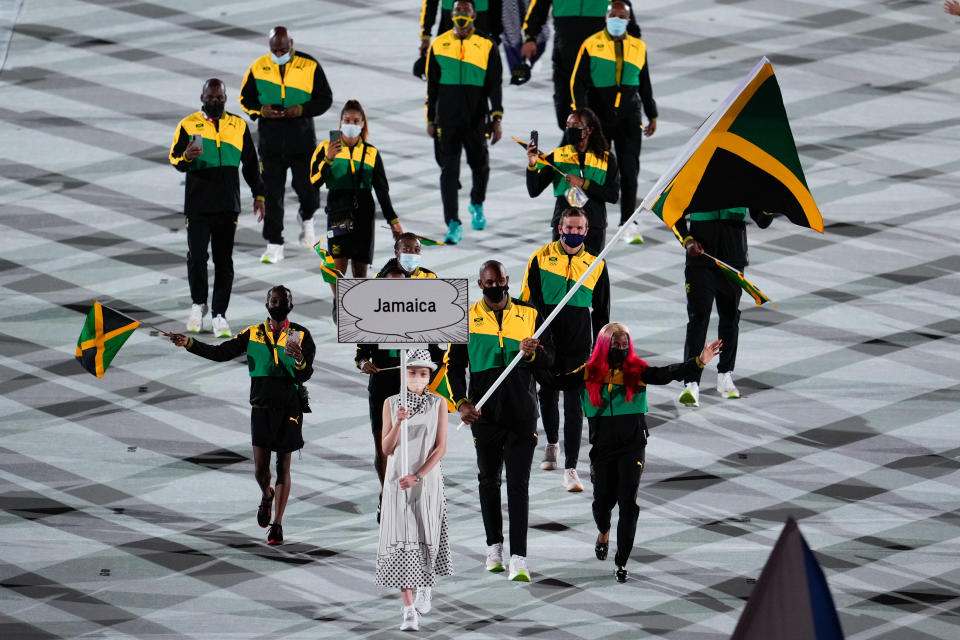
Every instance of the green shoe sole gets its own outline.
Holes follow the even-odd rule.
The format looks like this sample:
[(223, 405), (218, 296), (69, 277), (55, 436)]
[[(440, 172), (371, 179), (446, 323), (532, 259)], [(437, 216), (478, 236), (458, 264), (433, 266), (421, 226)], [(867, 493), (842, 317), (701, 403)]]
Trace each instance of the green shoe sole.
[(697, 406), (698, 404), (690, 391), (684, 391), (679, 398), (679, 403), (689, 406)]
[(521, 571), (515, 576), (510, 580), (512, 581), (529, 583), (531, 581), (529, 575), (527, 571)]
[(503, 565), (501, 564), (497, 564), (492, 567), (485, 569), (489, 572), (494, 573), (499, 573), (504, 571), (505, 570)]

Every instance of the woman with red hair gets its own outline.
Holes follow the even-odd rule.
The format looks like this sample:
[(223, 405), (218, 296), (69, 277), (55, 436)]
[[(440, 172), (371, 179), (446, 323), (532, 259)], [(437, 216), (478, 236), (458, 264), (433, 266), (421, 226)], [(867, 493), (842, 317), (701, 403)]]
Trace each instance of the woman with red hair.
[(629, 331), (624, 324), (613, 322), (604, 326), (599, 333), (590, 359), (582, 368), (582, 406), (589, 425), (591, 476), (594, 489), (593, 513), (599, 532), (595, 548), (597, 558), (604, 561), (607, 557), (613, 505), (619, 505), (616, 560), (616, 580), (622, 583), (627, 579), (626, 564), (633, 546), (639, 512), (636, 497), (644, 463), (647, 432), (644, 415), (647, 410), (645, 387), (649, 384), (662, 384), (682, 380), (685, 374), (702, 368), (720, 352), (721, 340), (705, 345), (700, 355), (685, 362), (659, 367), (652, 367), (635, 355)]

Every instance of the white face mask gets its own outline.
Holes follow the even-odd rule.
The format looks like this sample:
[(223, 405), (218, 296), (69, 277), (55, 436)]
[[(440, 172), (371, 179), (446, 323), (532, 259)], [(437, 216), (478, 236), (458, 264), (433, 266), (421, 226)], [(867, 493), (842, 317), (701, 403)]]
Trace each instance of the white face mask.
[(287, 64), (292, 58), (292, 50), (279, 57), (272, 53), (270, 54), (271, 58), (275, 64), (282, 65)]
[(424, 390), (427, 386), (427, 381), (420, 379), (407, 379), (407, 387), (410, 392), (417, 394), (422, 394)]
[(356, 138), (360, 136), (362, 132), (362, 125), (350, 124), (342, 124), (340, 128), (342, 133), (344, 137), (352, 138)]

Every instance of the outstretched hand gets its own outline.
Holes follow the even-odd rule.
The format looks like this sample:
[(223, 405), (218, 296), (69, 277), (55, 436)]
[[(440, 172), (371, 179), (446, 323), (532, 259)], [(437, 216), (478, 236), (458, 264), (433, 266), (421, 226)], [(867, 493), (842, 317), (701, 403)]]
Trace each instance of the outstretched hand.
[(722, 340), (718, 339), (711, 344), (705, 344), (703, 349), (699, 356), (701, 362), (705, 365), (710, 362), (713, 358), (721, 353)]
[(182, 334), (176, 333), (165, 333), (164, 335), (168, 337), (175, 346), (181, 347), (185, 347), (189, 341), (188, 337)]

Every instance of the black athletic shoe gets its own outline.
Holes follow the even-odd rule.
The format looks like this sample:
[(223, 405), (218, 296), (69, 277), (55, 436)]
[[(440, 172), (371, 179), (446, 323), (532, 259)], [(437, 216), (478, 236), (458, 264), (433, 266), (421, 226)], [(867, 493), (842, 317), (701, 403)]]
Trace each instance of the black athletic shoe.
[(625, 566), (618, 566), (615, 574), (616, 578), (619, 583), (624, 583), (627, 581), (628, 573)]
[(271, 486), (269, 498), (263, 498), (261, 501), (257, 511), (257, 519), (258, 525), (262, 528), (269, 526), (272, 515), (272, 503), (275, 495), (275, 491)]
[(270, 525), (270, 529), (267, 538), (267, 543), (270, 545), (279, 545), (283, 543), (283, 533), (282, 526), (278, 523), (274, 523)]
[(595, 546), (595, 552), (597, 559), (602, 561), (606, 559), (608, 555), (609, 542), (599, 542), (599, 536)]

